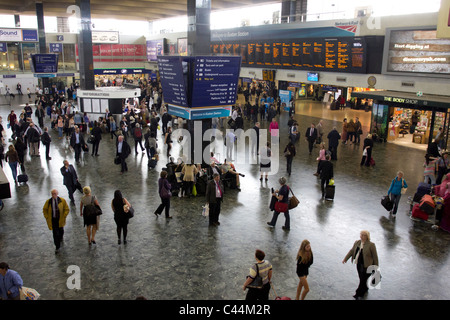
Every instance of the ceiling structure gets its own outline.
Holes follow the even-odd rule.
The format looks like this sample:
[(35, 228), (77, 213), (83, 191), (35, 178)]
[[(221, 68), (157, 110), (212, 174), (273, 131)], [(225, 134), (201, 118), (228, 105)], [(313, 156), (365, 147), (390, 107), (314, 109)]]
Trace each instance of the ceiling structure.
[[(187, 0), (91, 0), (91, 18), (106, 18), (122, 20), (135, 20), (150, 21), (167, 18), (185, 15), (187, 14)], [(76, 5), (76, 0), (44, 0), (40, 1), (24, 0), (0, 0), (0, 14), (29, 15), (36, 15), (36, 3), (39, 2), (43, 3), (44, 13), (45, 16), (67, 17), (72, 15), (72, 13), (67, 13), (67, 8), (71, 5)], [(281, 2), (281, 0), (211, 0), (211, 11), (240, 8), (252, 5), (257, 5)]]

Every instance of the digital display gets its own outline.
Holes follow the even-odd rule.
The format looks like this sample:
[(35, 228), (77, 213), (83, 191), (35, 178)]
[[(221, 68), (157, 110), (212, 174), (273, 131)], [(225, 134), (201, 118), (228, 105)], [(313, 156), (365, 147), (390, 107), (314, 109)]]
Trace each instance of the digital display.
[(32, 54), (31, 59), (33, 64), (33, 68), (32, 69), (34, 73), (56, 73), (58, 69), (58, 55), (56, 54)]
[[(342, 37), (338, 38), (313, 38), (291, 39), (282, 39), (271, 42), (264, 40), (247, 40), (237, 41), (233, 43), (229, 42), (232, 46), (239, 46), (241, 51), (239, 53), (242, 58), (242, 66), (247, 67), (270, 67), (305, 70), (319, 70), (337, 72), (366, 73), (367, 67), (367, 46), (364, 38), (358, 37)], [(219, 53), (214, 42), (211, 46), (213, 53)]]
[(388, 29), (385, 40), (383, 64), (383, 73), (400, 73), (420, 75), (431, 75), (448, 77), (450, 74), (450, 39), (438, 38), (436, 29), (427, 29)]
[(307, 72), (307, 81), (314, 82), (318, 82), (319, 80), (319, 74), (314, 72)]

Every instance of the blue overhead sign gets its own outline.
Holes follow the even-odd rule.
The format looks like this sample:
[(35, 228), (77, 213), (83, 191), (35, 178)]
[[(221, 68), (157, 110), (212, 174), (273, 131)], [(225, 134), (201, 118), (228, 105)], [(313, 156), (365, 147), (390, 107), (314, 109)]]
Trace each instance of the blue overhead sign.
[(189, 107), (188, 102), (187, 77), (188, 77), (188, 61), (186, 61), (186, 57), (176, 56), (166, 56), (168, 57), (158, 56), (158, 64), (160, 76), (164, 94), (164, 99), (165, 103), (183, 107)]
[(194, 74), (192, 92), (192, 108), (218, 106), (227, 106), (235, 104), (236, 100), (238, 82), (240, 70), (241, 60), (240, 56), (199, 56), (195, 58)]
[(58, 55), (56, 54), (33, 54), (32, 57), (33, 69), (32, 67), (33, 73), (56, 73), (58, 69)]

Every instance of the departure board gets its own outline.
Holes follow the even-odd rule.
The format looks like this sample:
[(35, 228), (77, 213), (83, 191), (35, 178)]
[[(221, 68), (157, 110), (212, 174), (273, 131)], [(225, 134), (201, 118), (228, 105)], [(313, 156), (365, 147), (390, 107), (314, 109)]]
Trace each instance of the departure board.
[[(246, 67), (270, 67), (290, 69), (331, 71), (338, 72), (366, 73), (367, 47), (364, 38), (360, 37), (342, 37), (340, 38), (312, 38), (290, 39), (283, 39), (271, 41), (263, 40), (243, 40), (231, 44), (231, 48), (235, 47), (240, 49), (233, 50), (233, 55), (240, 55), (242, 58), (242, 66)], [(212, 48), (212, 53), (219, 53), (220, 51), (213, 43)]]

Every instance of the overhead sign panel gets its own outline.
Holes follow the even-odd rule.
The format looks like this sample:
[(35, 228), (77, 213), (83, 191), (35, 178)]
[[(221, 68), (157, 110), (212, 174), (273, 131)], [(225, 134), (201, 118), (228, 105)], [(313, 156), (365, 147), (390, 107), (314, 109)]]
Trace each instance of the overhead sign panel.
[(164, 99), (165, 103), (171, 104), (188, 108), (188, 94), (187, 87), (188, 67), (189, 69), (188, 63), (183, 57), (179, 56), (166, 56), (168, 57), (158, 56), (158, 64), (161, 82), (164, 92)]
[(158, 56), (158, 63), (162, 86), (164, 93), (164, 102), (168, 104), (169, 108), (168, 112), (173, 115), (189, 119), (199, 119), (230, 116), (231, 112), (231, 106), (236, 103), (237, 89), (240, 71), (241, 61), (241, 56), (198, 56), (194, 57), (186, 56)]
[(223, 106), (232, 105), (236, 103), (237, 87), (241, 60), (239, 56), (222, 57), (212, 56), (197, 56), (195, 61), (192, 99), (192, 103), (191, 107)]

